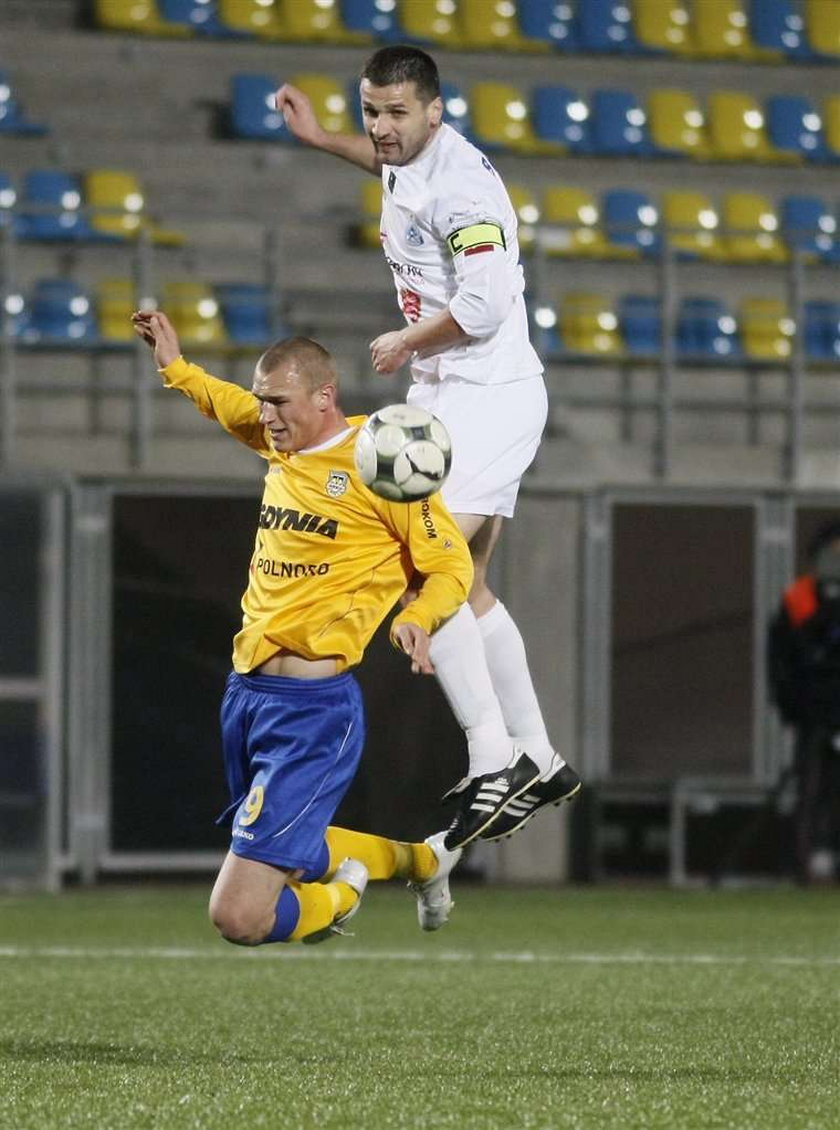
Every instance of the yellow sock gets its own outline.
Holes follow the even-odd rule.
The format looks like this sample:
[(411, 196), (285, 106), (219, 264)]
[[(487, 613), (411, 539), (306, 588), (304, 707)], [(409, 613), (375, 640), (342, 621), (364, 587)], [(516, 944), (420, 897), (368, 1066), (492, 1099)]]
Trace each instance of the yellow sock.
[(288, 938), (289, 941), (298, 941), (310, 934), (325, 928), (337, 917), (349, 911), (359, 897), (355, 890), (346, 882), (314, 883), (303, 884), (290, 880), (287, 885), (294, 893), (299, 903), (300, 913), (297, 925)]
[(424, 843), (405, 843), (330, 825), (325, 836), (330, 855), (328, 876), (332, 875), (343, 860), (348, 857), (361, 861), (367, 868), (370, 880), (385, 880), (393, 878), (402, 878), (417, 881), (424, 881), (433, 875), (438, 864), (431, 847)]

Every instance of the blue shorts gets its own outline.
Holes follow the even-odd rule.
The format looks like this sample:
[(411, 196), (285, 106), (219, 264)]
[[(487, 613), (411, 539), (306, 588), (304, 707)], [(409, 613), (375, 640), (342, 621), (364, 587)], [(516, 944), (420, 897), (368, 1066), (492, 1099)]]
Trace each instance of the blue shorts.
[(358, 684), (350, 672), (326, 679), (306, 680), (272, 676), (242, 676), (232, 671), (228, 678), (221, 708), (221, 723), (226, 776), (232, 804), (219, 819), (220, 824), (232, 819), (232, 851), (239, 856), (288, 869), (311, 870), (323, 862), (324, 834), (356, 771), (365, 739), (364, 709)]

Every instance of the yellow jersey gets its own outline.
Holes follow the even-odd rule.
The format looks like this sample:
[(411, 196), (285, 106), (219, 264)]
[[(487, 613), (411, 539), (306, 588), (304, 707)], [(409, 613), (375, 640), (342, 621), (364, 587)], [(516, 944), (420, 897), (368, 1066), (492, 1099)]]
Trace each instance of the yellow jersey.
[(248, 673), (283, 648), (311, 659), (335, 657), (340, 671), (358, 664), (374, 632), (405, 590), (415, 570), (426, 576), (418, 598), (396, 617), (392, 628), (403, 622), (416, 623), (430, 633), (457, 611), (466, 598), (474, 575), (469, 548), (454, 519), (438, 495), (422, 501), (401, 504), (380, 499), (362, 484), (354, 464), (354, 440), (366, 417), (350, 418), (347, 431), (317, 448), (291, 453), (275, 452), (260, 420), (258, 399), (237, 385), (211, 376), (200, 367), (179, 358), (161, 371), (166, 387), (175, 387), (193, 401), (199, 410), (265, 459), (268, 465), (248, 584), (242, 599), (243, 626), (234, 638), (233, 667), (238, 673)]

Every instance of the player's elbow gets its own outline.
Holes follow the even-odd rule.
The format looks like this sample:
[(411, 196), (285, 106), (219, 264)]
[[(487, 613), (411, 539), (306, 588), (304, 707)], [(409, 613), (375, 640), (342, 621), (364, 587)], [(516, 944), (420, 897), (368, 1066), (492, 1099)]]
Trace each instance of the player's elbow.
[(454, 299), (450, 307), (450, 312), (455, 320), (469, 337), (482, 338), (490, 336), (498, 330), (510, 314), (514, 301), (513, 295), (494, 293), (495, 292), (463, 291)]

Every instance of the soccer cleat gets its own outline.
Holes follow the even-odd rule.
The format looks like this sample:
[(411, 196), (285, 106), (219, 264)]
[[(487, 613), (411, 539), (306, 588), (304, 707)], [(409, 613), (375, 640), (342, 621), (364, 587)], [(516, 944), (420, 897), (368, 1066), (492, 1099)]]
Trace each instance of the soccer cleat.
[(450, 894), (449, 883), (449, 875), (461, 856), (461, 850), (450, 851), (445, 848), (444, 843), (445, 832), (440, 832), (425, 839), (438, 861), (436, 872), (430, 879), (420, 882), (409, 882), (408, 887), (417, 896), (417, 909), (419, 925), (424, 931), (434, 931), (445, 925), (454, 904)]
[(522, 794), (540, 778), (539, 768), (524, 751), (515, 746), (511, 762), (502, 770), (465, 779), (446, 795), (460, 797), (460, 806), (444, 839), (444, 845), (447, 850), (453, 851), (470, 843), (493, 824), (501, 814), (507, 804)]
[(362, 898), (368, 882), (368, 871), (362, 862), (348, 857), (339, 866), (333, 875), (332, 882), (346, 882), (359, 896), (349, 910), (337, 916), (325, 927), (302, 938), (303, 944), (317, 944), (327, 940), (334, 936), (353, 936), (343, 927), (359, 910)]
[(548, 805), (557, 806), (574, 798), (583, 786), (577, 773), (556, 754), (549, 769), (538, 781), (519, 796), (507, 804), (500, 815), (480, 837), (486, 842), (498, 840), (511, 836), (522, 827), (542, 808)]

